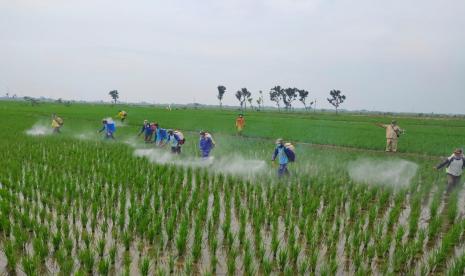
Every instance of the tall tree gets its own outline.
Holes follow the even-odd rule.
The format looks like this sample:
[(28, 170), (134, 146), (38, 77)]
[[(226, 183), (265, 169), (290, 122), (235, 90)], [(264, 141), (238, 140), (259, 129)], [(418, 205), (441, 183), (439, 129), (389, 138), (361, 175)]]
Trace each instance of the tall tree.
[(253, 109), (253, 99), (250, 95), (247, 99), (247, 100), (249, 103), (250, 108)]
[(251, 93), (246, 89), (248, 88), (242, 88), (242, 89), (237, 91), (235, 95), (238, 100), (240, 103), (241, 110), (244, 111), (245, 108), (246, 110), (246, 100), (251, 97)]
[(310, 102), (308, 106), (306, 101), (308, 96), (309, 96), (309, 92), (303, 89), (298, 89), (297, 92), (299, 96), (299, 101), (304, 105), (305, 109), (306, 110), (310, 108), (314, 103), (315, 102)]
[(260, 95), (258, 100), (256, 101), (259, 102), (259, 107), (260, 111), (262, 109), (264, 104), (264, 99), (263, 92), (261, 89), (259, 92)]
[(109, 94), (113, 100), (115, 104), (116, 104), (119, 97), (119, 94), (117, 90), (113, 90), (109, 92)]
[(269, 93), (270, 95), (270, 100), (276, 103), (279, 111), (280, 109), (280, 101), (282, 100), (283, 94), (283, 88), (280, 87), (280, 86), (276, 86), (272, 88), (271, 88)]
[(328, 102), (335, 107), (336, 113), (337, 115), (338, 113), (338, 109), (341, 104), (346, 100), (346, 96), (344, 95), (342, 95), (340, 90), (331, 90), (330, 93), (331, 98), (327, 98)]
[(282, 99), (285, 105), (286, 109), (286, 110), (290, 110), (292, 107), (292, 102), (296, 100), (297, 96), (297, 88), (287, 88), (283, 90)]
[(226, 87), (222, 85), (220, 85), (216, 88), (218, 89), (218, 93), (217, 97), (220, 103), (220, 108), (222, 108), (222, 100), (224, 95), (226, 91)]

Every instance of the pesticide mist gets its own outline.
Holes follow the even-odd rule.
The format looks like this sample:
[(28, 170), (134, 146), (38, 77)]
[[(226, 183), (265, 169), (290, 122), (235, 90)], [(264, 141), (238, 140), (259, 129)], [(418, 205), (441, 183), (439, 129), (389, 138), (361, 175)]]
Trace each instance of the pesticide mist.
[(168, 152), (157, 149), (136, 149), (133, 154), (138, 157), (146, 157), (149, 161), (160, 164), (171, 164), (188, 167), (205, 167), (212, 171), (227, 174), (243, 176), (253, 176), (266, 171), (266, 162), (262, 160), (256, 160), (246, 159), (241, 156), (236, 154), (234, 155), (222, 156), (218, 158), (212, 157), (206, 160), (199, 159), (201, 158), (176, 156)]
[(407, 186), (416, 174), (418, 168), (417, 164), (409, 161), (400, 159), (392, 160), (385, 160), (362, 158), (351, 162), (348, 165), (348, 169), (349, 175), (352, 180), (369, 184), (374, 184), (389, 185), (399, 187)]
[(50, 135), (54, 132), (53, 131), (50, 125), (43, 122), (39, 122), (35, 124), (32, 127), (26, 131), (26, 134), (32, 136), (37, 136)]

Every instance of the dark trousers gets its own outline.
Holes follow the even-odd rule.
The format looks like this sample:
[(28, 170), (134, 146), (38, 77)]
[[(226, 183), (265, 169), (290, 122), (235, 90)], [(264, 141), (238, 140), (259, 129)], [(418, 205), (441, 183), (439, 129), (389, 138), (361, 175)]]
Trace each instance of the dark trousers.
[(173, 146), (175, 147), (171, 147), (171, 152), (174, 154), (180, 154), (181, 152), (181, 146)]
[(288, 172), (287, 164), (280, 164), (279, 167), (278, 172), (278, 176), (281, 177), (285, 175), (289, 175), (289, 170)]
[(152, 134), (145, 134), (144, 139), (145, 142), (147, 143), (151, 143), (152, 141)]
[(461, 176), (456, 176), (449, 174), (447, 174), (447, 192), (449, 193), (455, 189), (460, 183)]

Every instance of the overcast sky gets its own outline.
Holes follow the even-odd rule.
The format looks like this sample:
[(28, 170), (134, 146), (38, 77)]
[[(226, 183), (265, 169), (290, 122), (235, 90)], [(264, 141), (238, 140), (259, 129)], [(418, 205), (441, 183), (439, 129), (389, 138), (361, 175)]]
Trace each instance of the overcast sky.
[(246, 87), (256, 96), (261, 89), (266, 95), (266, 104), (270, 105), (268, 90), (275, 85), (296, 87), (309, 90), (311, 98), (317, 98), (317, 108), (329, 108), (326, 98), (331, 89), (341, 89), (348, 98), (342, 108), (392, 111), (465, 113), (465, 0), (393, 0), (387, 1), (365, 0), (225, 0), (146, 1), (88, 0), (71, 1), (45, 0), (0, 0), (0, 94), (4, 95), (7, 91), (23, 96), (41, 96), (81, 100), (109, 100), (108, 91), (118, 89), (122, 101), (145, 101), (153, 103), (189, 103), (194, 101), (207, 104), (215, 104), (218, 84), (227, 86), (224, 104), (238, 104), (233, 94), (242, 87)]

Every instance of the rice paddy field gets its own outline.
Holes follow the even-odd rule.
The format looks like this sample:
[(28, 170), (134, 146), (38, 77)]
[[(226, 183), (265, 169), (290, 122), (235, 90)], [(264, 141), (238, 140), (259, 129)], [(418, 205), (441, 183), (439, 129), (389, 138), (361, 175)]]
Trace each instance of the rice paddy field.
[[(35, 106), (22, 102), (0, 102), (0, 271), (5, 275), (309, 275), (463, 275), (465, 267), (465, 192), (461, 186), (449, 194), (445, 192), (445, 173), (432, 168), (465, 142), (465, 119), (455, 118), (395, 117), (399, 125), (407, 131), (399, 140), (399, 154), (384, 153), (384, 130), (374, 123), (389, 123), (393, 117), (352, 114), (247, 112), (245, 136), (235, 136), (234, 122), (237, 110), (166, 109), (150, 107), (74, 104), (69, 106), (47, 103)], [(146, 144), (137, 134), (144, 119), (158, 122), (163, 128), (177, 128), (184, 132), (187, 141), (180, 156), (171, 155), (168, 149)], [(297, 161), (290, 166), (291, 177), (278, 179), (270, 159), (278, 136), (296, 145)], [(116, 141), (105, 141), (99, 133), (102, 118), (116, 115), (121, 108), (128, 112), (127, 122), (117, 123)], [(210, 161), (201, 161), (198, 152), (198, 130), (207, 130), (212, 133), (217, 144)], [(51, 113), (57, 113), (65, 122), (61, 134), (52, 134), (50, 129)]]

